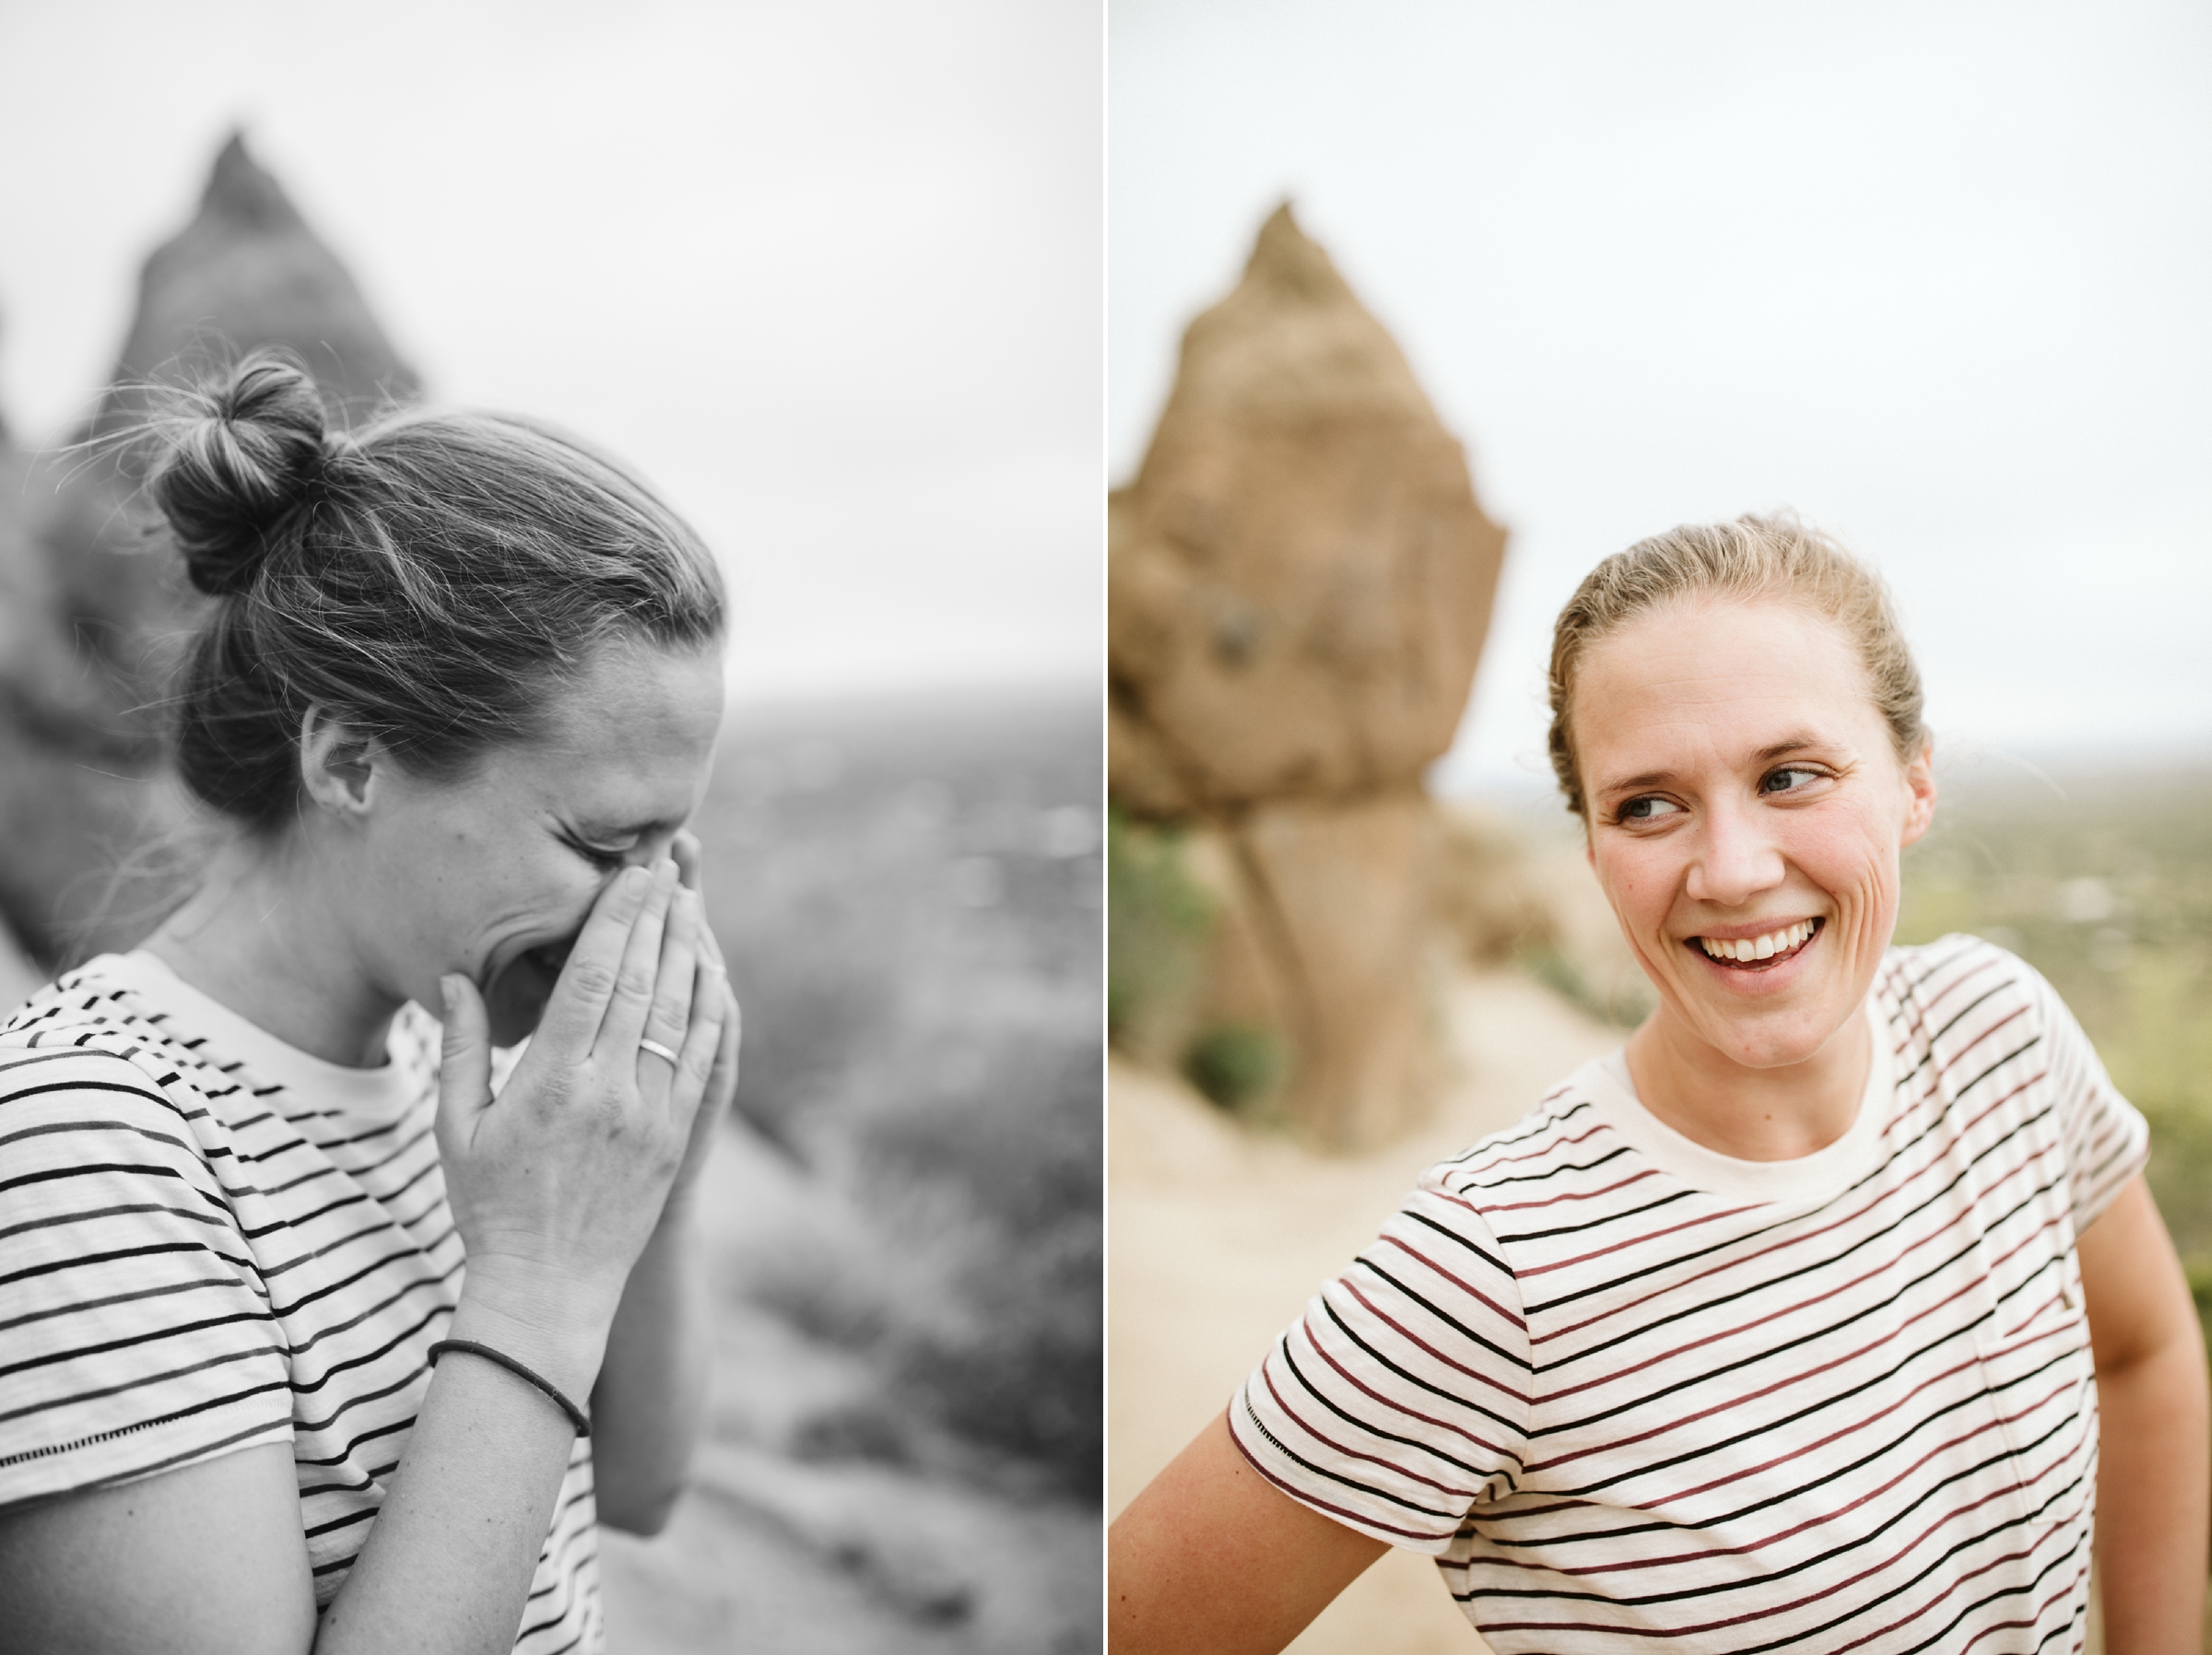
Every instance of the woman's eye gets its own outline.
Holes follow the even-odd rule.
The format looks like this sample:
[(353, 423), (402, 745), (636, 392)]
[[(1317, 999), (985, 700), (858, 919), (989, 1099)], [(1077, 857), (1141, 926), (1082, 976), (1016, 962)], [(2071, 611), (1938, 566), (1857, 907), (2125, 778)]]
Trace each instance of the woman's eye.
[(1653, 796), (1642, 796), (1627, 801), (1618, 808), (1618, 816), (1620, 821), (1653, 821), (1681, 812), (1681, 806), (1668, 800)]
[(621, 871), (630, 855), (629, 850), (606, 850), (578, 842), (572, 842), (571, 847), (577, 854), (604, 874)]
[(1806, 767), (1783, 767), (1767, 774), (1761, 784), (1761, 791), (1768, 793), (1777, 793), (1793, 790), (1819, 779), (1820, 772)]

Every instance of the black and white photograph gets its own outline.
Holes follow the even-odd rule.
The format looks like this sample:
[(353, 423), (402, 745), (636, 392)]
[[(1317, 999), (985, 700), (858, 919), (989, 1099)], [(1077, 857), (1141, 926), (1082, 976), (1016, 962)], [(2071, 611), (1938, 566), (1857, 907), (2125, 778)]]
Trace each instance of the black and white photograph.
[(0, 19), (0, 1648), (11, 1651), (1051, 1652), (1101, 1648), (1102, 14), (1084, 3), (332, 6), (6, 2)]

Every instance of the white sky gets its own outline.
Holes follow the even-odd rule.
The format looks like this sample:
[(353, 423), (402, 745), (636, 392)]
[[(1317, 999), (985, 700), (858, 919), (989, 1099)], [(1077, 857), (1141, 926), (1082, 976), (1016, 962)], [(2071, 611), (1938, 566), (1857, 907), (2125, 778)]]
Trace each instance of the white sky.
[(2043, 755), (2097, 744), (2201, 756), (2212, 743), (2212, 11), (2176, 0), (1995, 4), (1434, 0), (1112, 0), (1110, 17), (1108, 456), (1117, 480), (1134, 471), (1171, 380), (1181, 327), (1233, 283), (1261, 218), (1285, 195), (1405, 348), (1447, 423), (1469, 443), (1479, 497), (1514, 536), (1470, 721), (1439, 780), (1447, 787), (1497, 785), (1542, 770), (1542, 667), (1552, 615), (1598, 558), (1671, 524), (1786, 504), (1842, 535), (1891, 578), (1923, 662), (1932, 721), (1950, 751)]
[(21, 440), (51, 440), (96, 396), (121, 345), (143, 255), (187, 219), (219, 142), (235, 122), (360, 282), (374, 310), (438, 400), (530, 411), (594, 439), (653, 478), (725, 555), (737, 601), (733, 687), (752, 698), (967, 683), (1097, 682), (1100, 658), (1101, 20), (1094, 0), (811, 0), (806, 5), (381, 0), (375, 6), (315, 0), (0, 0), (0, 410)]

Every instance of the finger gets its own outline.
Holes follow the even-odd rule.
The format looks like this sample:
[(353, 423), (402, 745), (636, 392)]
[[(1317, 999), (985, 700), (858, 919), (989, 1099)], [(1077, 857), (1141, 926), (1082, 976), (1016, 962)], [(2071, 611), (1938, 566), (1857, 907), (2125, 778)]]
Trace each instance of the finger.
[(671, 854), (677, 864), (682, 884), (687, 889), (700, 891), (700, 844), (695, 834), (687, 829), (680, 829), (672, 837)]
[(712, 1105), (713, 1098), (714, 1066), (719, 1063), (730, 999), (724, 971), (712, 962), (701, 960), (696, 976), (688, 1037), (703, 1024), (714, 1028), (714, 1040), (704, 1056), (707, 1066), (705, 1101)]
[(700, 971), (689, 1026), (685, 1036), (669, 1096), (671, 1108), (679, 1124), (687, 1126), (708, 1092), (726, 1016), (727, 997), (718, 971), (710, 968)]
[(726, 1005), (715, 1062), (719, 1072), (716, 1078), (724, 1100), (733, 1097), (738, 1077), (742, 1036), (742, 1012), (740, 1004), (725, 985), (724, 989)]
[(631, 1063), (653, 1003), (668, 910), (677, 887), (677, 870), (673, 862), (665, 859), (653, 866), (649, 893), (627, 940), (593, 1049), (604, 1063), (606, 1073), (624, 1074), (622, 1065)]
[[(696, 892), (679, 887), (674, 892), (665, 930), (652, 1005), (644, 1028), (644, 1039), (670, 1050), (679, 1050), (691, 1021), (700, 961), (696, 944), (700, 926), (700, 899)], [(637, 1072), (641, 1086), (665, 1086), (669, 1079), (668, 1063), (655, 1053), (641, 1048)]]
[(645, 867), (630, 867), (609, 882), (597, 898), (549, 998), (533, 1046), (566, 1062), (580, 1061), (591, 1051), (615, 988), (629, 938), (653, 891), (652, 875)]
[(441, 1145), (467, 1144), (473, 1133), (476, 1118), (490, 1100), (491, 1048), (487, 1013), (478, 991), (465, 974), (453, 972), (441, 980), (444, 1013), (436, 1128)]

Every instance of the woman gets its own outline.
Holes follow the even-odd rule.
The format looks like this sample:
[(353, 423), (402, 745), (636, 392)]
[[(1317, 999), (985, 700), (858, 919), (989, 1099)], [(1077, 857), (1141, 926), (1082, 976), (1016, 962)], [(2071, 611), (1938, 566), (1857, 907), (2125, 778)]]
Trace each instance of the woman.
[(1524, 1121), (1432, 1169), (1377, 1240), (1285, 1335), (1230, 1406), (1115, 1523), (1110, 1593), (1115, 1650), (1277, 1650), (1390, 1543), (1427, 1552), (1496, 1651), (2078, 1649), (2086, 1623), (2093, 1516), (2109, 1650), (2197, 1650), (2206, 1557), (2206, 1380), (2190, 1294), (2141, 1176), (2147, 1134), (2051, 989), (2022, 962), (1970, 936), (1893, 948), (1900, 850), (1926, 831), (1936, 798), (1917, 675), (1880, 583), (1828, 540), (1789, 521), (1749, 519), (1650, 539), (1599, 566), (1559, 617), (1551, 668), (1552, 757), (1594, 869), (1659, 1003), (1622, 1051), (1569, 1076)]
[[(178, 773), (231, 831), (194, 894), (135, 953), (97, 958), (30, 1001), (0, 1043), (0, 1643), (10, 1650), (582, 1652), (602, 1649), (594, 1517), (650, 1533), (679, 1489), (703, 1395), (704, 1339), (690, 1220), (693, 1184), (734, 1084), (738, 1018), (698, 896), (697, 848), (680, 829), (701, 796), (721, 715), (722, 591), (710, 557), (670, 513), (607, 464), (529, 427), (493, 418), (402, 413), (352, 438), (327, 429), (314, 385), (282, 360), (258, 356), (169, 431), (150, 487), (209, 606), (175, 697)], [(519, 1062), (493, 1057), (535, 1029)]]

